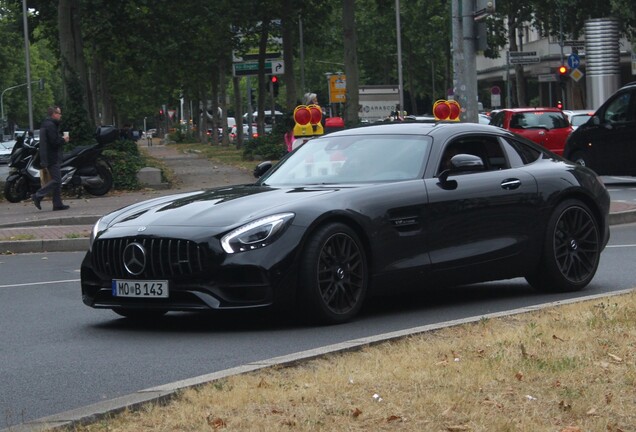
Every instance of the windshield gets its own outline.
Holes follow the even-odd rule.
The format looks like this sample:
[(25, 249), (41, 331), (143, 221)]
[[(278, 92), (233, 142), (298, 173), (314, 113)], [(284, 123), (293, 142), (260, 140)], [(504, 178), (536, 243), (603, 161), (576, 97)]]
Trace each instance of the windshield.
[(410, 180), (422, 177), (424, 160), (430, 146), (430, 138), (424, 136), (402, 135), (364, 135), (360, 136), (330, 136), (309, 140), (280, 163), (272, 173), (262, 179), (263, 183), (272, 186), (288, 185), (333, 184)]
[(552, 129), (565, 128), (569, 127), (569, 123), (566, 117), (559, 112), (547, 112), (538, 111), (534, 112), (519, 113), (512, 116), (510, 123), (510, 128), (526, 129), (533, 128), (544, 128), (549, 130)]

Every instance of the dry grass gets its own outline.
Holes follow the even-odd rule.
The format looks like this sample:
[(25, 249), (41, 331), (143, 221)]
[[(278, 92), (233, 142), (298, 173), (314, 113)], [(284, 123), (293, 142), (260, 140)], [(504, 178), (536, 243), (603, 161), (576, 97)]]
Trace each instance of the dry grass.
[(186, 390), (166, 406), (148, 405), (137, 412), (127, 412), (97, 423), (72, 429), (76, 431), (361, 431), (403, 430), (418, 431), (613, 432), (636, 431), (636, 293), (562, 306), (531, 313), (452, 327), (362, 349), (355, 352), (333, 355), (285, 368), (274, 368), (232, 377), (197, 388)]

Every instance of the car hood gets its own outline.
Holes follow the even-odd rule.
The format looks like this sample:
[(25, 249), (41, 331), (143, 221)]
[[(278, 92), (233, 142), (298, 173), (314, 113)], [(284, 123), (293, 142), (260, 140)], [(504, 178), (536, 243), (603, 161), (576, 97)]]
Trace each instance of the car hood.
[(228, 227), (238, 225), (255, 218), (281, 211), (293, 211), (294, 205), (311, 197), (332, 193), (340, 188), (326, 187), (315, 187), (275, 188), (256, 185), (239, 185), (165, 197), (140, 203), (121, 209), (107, 217), (109, 227), (115, 225), (119, 227), (132, 226), (175, 226)]

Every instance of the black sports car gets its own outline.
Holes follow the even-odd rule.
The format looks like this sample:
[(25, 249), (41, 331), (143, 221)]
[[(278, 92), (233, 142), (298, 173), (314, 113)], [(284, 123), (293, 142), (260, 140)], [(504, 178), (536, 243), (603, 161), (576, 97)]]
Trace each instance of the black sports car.
[(349, 129), (310, 140), (272, 167), (255, 183), (173, 195), (142, 202), (105, 215), (96, 223), (81, 271), (83, 302), (95, 308), (110, 308), (122, 316), (146, 319), (172, 311), (288, 306), (319, 323), (337, 323), (351, 319), (359, 311), (367, 294), (386, 291), (435, 289), (444, 284), (461, 284), (524, 276), (537, 289), (552, 291), (582, 290), (595, 275), (601, 252), (609, 239), (609, 194), (599, 178), (589, 169), (570, 162), (521, 137), (492, 126), (464, 123), (397, 123)]

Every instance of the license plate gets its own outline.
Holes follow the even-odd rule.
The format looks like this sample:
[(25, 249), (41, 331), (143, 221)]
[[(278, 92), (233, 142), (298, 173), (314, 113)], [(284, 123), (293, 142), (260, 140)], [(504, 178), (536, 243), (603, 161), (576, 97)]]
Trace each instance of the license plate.
[(168, 280), (126, 280), (114, 279), (112, 282), (112, 293), (113, 297), (155, 298), (168, 298), (169, 296)]

